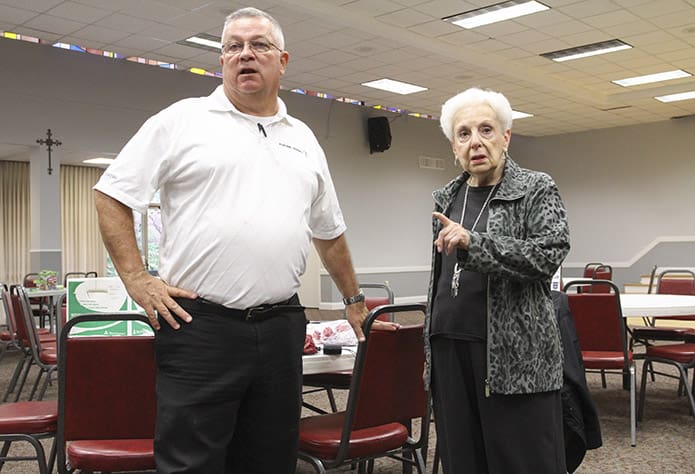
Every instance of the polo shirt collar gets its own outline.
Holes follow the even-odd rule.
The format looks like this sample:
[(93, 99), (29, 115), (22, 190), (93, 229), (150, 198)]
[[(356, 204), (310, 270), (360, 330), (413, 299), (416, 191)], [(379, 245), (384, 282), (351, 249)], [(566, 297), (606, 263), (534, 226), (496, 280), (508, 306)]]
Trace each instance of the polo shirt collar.
[[(232, 112), (232, 113), (243, 116), (247, 116), (249, 114), (243, 114), (233, 105), (224, 92), (223, 85), (220, 85), (207, 97), (209, 105), (209, 110), (214, 111)], [(285, 104), (280, 97), (277, 98), (278, 104), (278, 113), (274, 116), (281, 120), (289, 122), (287, 116), (287, 109)]]

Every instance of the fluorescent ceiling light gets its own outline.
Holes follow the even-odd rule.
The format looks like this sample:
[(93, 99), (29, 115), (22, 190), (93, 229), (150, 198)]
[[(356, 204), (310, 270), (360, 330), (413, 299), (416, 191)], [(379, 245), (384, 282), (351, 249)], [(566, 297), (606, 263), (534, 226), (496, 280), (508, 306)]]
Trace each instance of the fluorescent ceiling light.
[(519, 17), (549, 9), (549, 7), (537, 1), (516, 0), (512, 0), (473, 10), (443, 18), (444, 21), (454, 24), (463, 28), (469, 29), (510, 19)]
[(180, 44), (199, 48), (203, 49), (220, 53), (222, 44), (221, 43), (219, 37), (204, 33), (200, 33), (193, 36), (177, 42), (177, 44)]
[(512, 119), (514, 120), (526, 118), (531, 117), (533, 117), (533, 114), (529, 114), (524, 112), (513, 110), (512, 113)]
[(632, 46), (618, 39), (614, 39), (612, 40), (604, 41), (556, 51), (541, 54), (541, 56), (554, 61), (560, 62), (578, 59), (596, 55), (599, 55), (632, 48)]
[(670, 80), (680, 78), (689, 77), (692, 75), (685, 71), (679, 69), (670, 71), (634, 77), (611, 81), (616, 84), (625, 87), (627, 87)]
[(114, 160), (114, 158), (98, 157), (90, 159), (84, 160), (83, 159), (83, 163), (94, 164), (107, 164), (105, 165), (111, 164)]
[(695, 90), (693, 91), (686, 92), (654, 97), (655, 99), (665, 103), (686, 100), (695, 99)]
[(396, 93), (406, 95), (427, 90), (427, 88), (407, 83), (384, 78), (378, 80), (362, 83), (361, 85), (378, 89)]

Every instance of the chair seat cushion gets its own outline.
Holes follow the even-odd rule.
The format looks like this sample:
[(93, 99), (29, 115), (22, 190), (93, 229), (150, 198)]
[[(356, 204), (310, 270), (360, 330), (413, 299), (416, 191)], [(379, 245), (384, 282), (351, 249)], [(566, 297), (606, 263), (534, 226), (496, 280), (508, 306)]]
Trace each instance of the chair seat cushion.
[(656, 357), (673, 360), (685, 364), (695, 361), (695, 343), (685, 343), (681, 344), (655, 345), (647, 347), (646, 353), (647, 357)]
[(308, 374), (303, 376), (303, 385), (322, 387), (327, 387), (341, 389), (349, 389), (353, 372), (352, 370), (346, 370), (344, 371), (340, 371), (310, 374)]
[(84, 440), (72, 441), (68, 447), (67, 456), (72, 468), (87, 471), (131, 471), (155, 469), (153, 445), (153, 439), (117, 439), (115, 440)]
[(57, 365), (58, 361), (58, 356), (56, 347), (42, 347), (42, 351), (39, 353), (39, 357), (42, 363), (49, 365)]
[(57, 428), (58, 411), (56, 399), (48, 401), (28, 401), (0, 404), (0, 433), (7, 434), (34, 434), (55, 432)]
[[(336, 458), (342, 433), (345, 411), (333, 414), (308, 417), (300, 419), (300, 450), (321, 459), (331, 460)], [(356, 430), (352, 430), (350, 447), (347, 457), (348, 459), (357, 458), (396, 449), (404, 445), (408, 437), (407, 427), (399, 423), (390, 423), (375, 427)]]
[[(622, 369), (624, 366), (624, 358), (622, 352), (606, 351), (582, 351), (582, 357), (584, 365), (586, 369)], [(628, 364), (632, 364), (632, 353), (628, 351)]]
[(695, 328), (677, 327), (636, 327), (632, 329), (634, 339), (645, 340), (684, 340), (686, 335), (691, 335), (695, 336)]

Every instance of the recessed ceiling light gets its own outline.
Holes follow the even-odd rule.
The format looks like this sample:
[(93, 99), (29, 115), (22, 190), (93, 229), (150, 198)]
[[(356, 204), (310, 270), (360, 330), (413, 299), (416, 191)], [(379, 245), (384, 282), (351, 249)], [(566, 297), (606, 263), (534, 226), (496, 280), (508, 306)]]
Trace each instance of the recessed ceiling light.
[(541, 54), (541, 56), (554, 61), (560, 62), (578, 59), (596, 55), (604, 54), (632, 48), (632, 46), (618, 39), (615, 39), (606, 41), (584, 45), (580, 46), (551, 52)]
[(685, 71), (679, 69), (670, 71), (634, 77), (611, 81), (616, 84), (621, 86), (626, 87), (670, 80), (680, 78), (689, 77), (692, 75)]
[(665, 103), (686, 100), (695, 99), (695, 90), (693, 91), (685, 92), (672, 94), (661, 96), (654, 97), (655, 99)]
[(427, 90), (427, 88), (407, 83), (384, 78), (378, 80), (362, 83), (361, 85), (378, 89), (396, 93), (406, 95)]
[(98, 157), (90, 159), (84, 160), (83, 159), (83, 163), (94, 164), (107, 164), (105, 165), (111, 164), (114, 160), (114, 158)]
[(444, 21), (454, 24), (463, 28), (469, 29), (510, 19), (546, 10), (551, 8), (537, 1), (515, 0), (511, 0), (458, 14), (443, 18)]
[(512, 113), (512, 119), (514, 120), (526, 118), (535, 116), (533, 114), (529, 114), (524, 112), (513, 110)]
[(177, 42), (178, 44), (195, 47), (209, 51), (220, 52), (222, 44), (221, 43), (219, 37), (204, 33), (200, 33), (193, 36)]

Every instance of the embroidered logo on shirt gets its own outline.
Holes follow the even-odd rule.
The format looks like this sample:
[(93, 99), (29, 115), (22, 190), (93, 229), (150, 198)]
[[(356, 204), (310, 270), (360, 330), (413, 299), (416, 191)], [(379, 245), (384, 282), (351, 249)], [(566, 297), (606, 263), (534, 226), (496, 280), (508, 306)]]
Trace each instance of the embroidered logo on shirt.
[(278, 142), (278, 145), (286, 148), (291, 149), (306, 156), (307, 154), (307, 152), (305, 151), (290, 145), (284, 143)]

